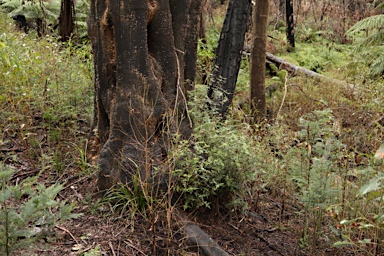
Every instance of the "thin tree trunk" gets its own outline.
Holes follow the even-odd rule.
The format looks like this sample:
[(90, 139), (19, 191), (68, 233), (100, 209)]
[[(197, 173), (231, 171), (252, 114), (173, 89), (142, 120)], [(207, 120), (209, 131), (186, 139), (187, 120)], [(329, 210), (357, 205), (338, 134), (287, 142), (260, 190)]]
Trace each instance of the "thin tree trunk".
[(254, 119), (254, 121), (260, 121), (265, 117), (266, 113), (265, 79), (266, 60), (266, 48), (267, 32), (268, 20), (269, 4), (269, 0), (257, 0), (254, 8), (253, 21), (253, 45), (251, 65), (251, 79), (250, 83), (251, 91), (251, 107)]
[(230, 0), (228, 7), (227, 12), (221, 33), (214, 63), (214, 68), (209, 86), (208, 96), (213, 100), (214, 107), (223, 118), (227, 112), (230, 105), (231, 105), (235, 88), (241, 60), (241, 54), (244, 46), (245, 34), (247, 30), (247, 26), (251, 8), (251, 0)]
[(287, 40), (290, 46), (290, 48), (295, 48), (294, 28), (294, 24), (293, 7), (293, 0), (286, 0), (286, 14), (287, 32)]
[(61, 3), (61, 8), (59, 20), (59, 32), (60, 40), (65, 42), (68, 41), (72, 34), (75, 27), (74, 20), (75, 12), (74, 1), (72, 0), (62, 0)]

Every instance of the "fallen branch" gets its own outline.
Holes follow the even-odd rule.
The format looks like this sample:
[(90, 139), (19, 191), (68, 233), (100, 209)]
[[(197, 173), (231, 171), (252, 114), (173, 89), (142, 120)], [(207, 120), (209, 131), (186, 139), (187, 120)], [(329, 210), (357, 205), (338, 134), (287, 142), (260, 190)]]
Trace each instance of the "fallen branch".
[(282, 69), (286, 70), (293, 75), (300, 74), (302, 74), (313, 78), (317, 80), (321, 80), (335, 84), (344, 86), (347, 90), (352, 90), (352, 92), (356, 92), (356, 90), (355, 85), (351, 84), (348, 84), (347, 82), (336, 79), (329, 77), (299, 66), (290, 63), (285, 60), (278, 57), (268, 52), (266, 54), (266, 59), (274, 64), (280, 68), (278, 69)]

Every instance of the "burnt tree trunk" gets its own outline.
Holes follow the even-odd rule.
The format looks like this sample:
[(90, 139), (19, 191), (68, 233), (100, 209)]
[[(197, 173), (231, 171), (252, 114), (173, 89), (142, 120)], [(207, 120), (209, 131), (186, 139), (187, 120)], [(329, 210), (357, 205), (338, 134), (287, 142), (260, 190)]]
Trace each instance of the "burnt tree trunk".
[(285, 8), (285, 0), (279, 0), (278, 9), (278, 16), (277, 23), (280, 20), (284, 20)]
[(286, 0), (286, 14), (287, 32), (286, 30), (287, 36), (287, 40), (290, 46), (290, 48), (295, 48), (294, 28), (294, 24), (293, 7), (293, 0)]
[(74, 22), (75, 10), (74, 4), (74, 0), (62, 0), (61, 3), (61, 7), (59, 21), (59, 32), (60, 40), (65, 42), (68, 41), (72, 34), (75, 26)]
[(214, 62), (214, 68), (209, 86), (208, 95), (213, 101), (213, 107), (223, 118), (228, 111), (228, 107), (231, 105), (236, 85), (237, 78), (240, 66), (242, 52), (244, 45), (244, 41), (251, 9), (251, 0), (230, 0), (228, 7), (227, 12), (221, 32), (215, 59)]
[(187, 92), (186, 79), (193, 80), (194, 74), (195, 59), (192, 55), (196, 53), (197, 41), (197, 27), (194, 23), (201, 9), (201, 0), (92, 0), (88, 29), (94, 53), (95, 75), (95, 114), (94, 127), (100, 143), (99, 162), (100, 170), (98, 184), (100, 190), (108, 189), (119, 181), (129, 184), (134, 176), (147, 181), (151, 178), (155, 167), (160, 165), (167, 152), (167, 134), (178, 132), (187, 137), (191, 130), (186, 111), (186, 96)]
[(251, 64), (251, 75), (250, 79), (251, 97), (251, 108), (253, 116), (254, 121), (262, 120), (266, 114), (265, 80), (266, 58), (266, 50), (267, 32), (268, 20), (269, 4), (269, 0), (257, 0), (254, 8), (253, 15), (253, 44)]

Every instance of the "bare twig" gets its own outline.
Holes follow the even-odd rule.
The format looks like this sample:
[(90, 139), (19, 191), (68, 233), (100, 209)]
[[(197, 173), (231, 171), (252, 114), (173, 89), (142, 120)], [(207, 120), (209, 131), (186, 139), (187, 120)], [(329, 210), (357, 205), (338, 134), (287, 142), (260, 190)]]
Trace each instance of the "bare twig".
[(277, 121), (279, 116), (285, 101), (287, 94), (287, 86), (288, 76), (288, 72), (287, 72), (284, 79), (284, 93), (282, 101), (279, 109), (276, 116), (276, 123)]
[(125, 244), (134, 249), (143, 255), (148, 256), (146, 254), (135, 246), (133, 244), (126, 241), (123, 241)]
[(70, 235), (72, 239), (77, 243), (75, 244), (80, 244), (78, 241), (69, 230), (63, 227), (56, 225), (55, 226), (55, 227), (65, 232)]
[(111, 250), (113, 256), (117, 256), (116, 255), (114, 251), (113, 246), (110, 240), (108, 243), (108, 244)]

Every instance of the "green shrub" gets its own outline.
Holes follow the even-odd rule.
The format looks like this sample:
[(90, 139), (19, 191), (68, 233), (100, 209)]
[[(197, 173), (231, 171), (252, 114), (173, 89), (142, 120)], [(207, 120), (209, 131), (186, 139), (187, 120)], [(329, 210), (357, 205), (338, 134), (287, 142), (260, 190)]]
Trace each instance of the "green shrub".
[(320, 206), (324, 209), (329, 204), (339, 202), (340, 196), (340, 187), (336, 184), (342, 175), (343, 169), (340, 165), (341, 159), (346, 155), (346, 146), (338, 138), (337, 130), (335, 130), (333, 112), (329, 109), (319, 110), (307, 114), (300, 118), (299, 123), (301, 130), (297, 133), (301, 146), (291, 148), (288, 153), (286, 158), (291, 160), (290, 170), (294, 181), (298, 187), (301, 195), (301, 200), (306, 203), (309, 207), (315, 207)]
[(71, 213), (75, 204), (69, 204), (64, 201), (60, 201), (55, 199), (57, 195), (63, 188), (61, 185), (57, 184), (47, 187), (37, 182), (37, 177), (26, 179), (19, 183), (15, 184), (11, 184), (11, 180), (12, 174), (16, 171), (7, 166), (0, 164), (0, 246), (0, 252), (10, 256), (14, 250), (28, 248), (31, 244), (42, 237), (46, 237), (50, 229), (60, 222), (66, 221), (71, 218), (75, 218), (80, 215)]
[(246, 183), (253, 181), (256, 175), (256, 167), (257, 160), (253, 150), (255, 146), (253, 140), (250, 135), (250, 129), (248, 125), (221, 121), (213, 116), (211, 112), (207, 110), (206, 86), (198, 86), (193, 94), (190, 106), (190, 112), (194, 125), (193, 135), (191, 139), (177, 142), (172, 153), (172, 160), (174, 164), (174, 174), (177, 178), (177, 182), (176, 191), (182, 194), (185, 209), (199, 207), (211, 207), (212, 203), (217, 202), (221, 206), (226, 206), (230, 208), (236, 205), (245, 206), (242, 197)]

